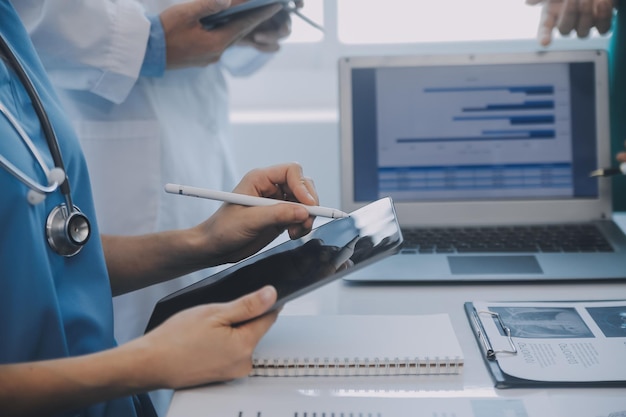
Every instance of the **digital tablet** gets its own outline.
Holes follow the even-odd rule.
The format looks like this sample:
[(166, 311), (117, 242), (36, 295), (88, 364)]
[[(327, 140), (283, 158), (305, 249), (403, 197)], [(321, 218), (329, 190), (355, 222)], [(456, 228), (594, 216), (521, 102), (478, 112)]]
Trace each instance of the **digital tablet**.
[(200, 21), (205, 29), (209, 30), (228, 23), (233, 19), (239, 17), (244, 13), (252, 11), (265, 6), (276, 4), (280, 4), (286, 7), (293, 0), (249, 0), (241, 4), (236, 5), (217, 13), (201, 18)]
[(277, 289), (278, 299), (272, 309), (279, 308), (287, 302), (365, 266), (398, 252), (403, 240), (392, 199), (384, 198), (367, 205), (351, 213), (349, 217), (333, 220), (318, 227), (302, 238), (287, 241), (248, 258), (211, 276), (171, 294), (158, 301), (147, 326), (146, 332), (157, 326), (174, 314), (184, 309), (203, 304), (230, 301), (257, 290), (266, 285), (272, 285)]

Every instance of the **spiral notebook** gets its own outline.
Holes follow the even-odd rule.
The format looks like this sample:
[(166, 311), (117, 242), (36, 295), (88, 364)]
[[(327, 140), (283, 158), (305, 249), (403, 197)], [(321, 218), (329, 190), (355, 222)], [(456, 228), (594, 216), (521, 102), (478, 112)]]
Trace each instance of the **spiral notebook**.
[(339, 376), (459, 374), (463, 367), (463, 353), (447, 314), (428, 315), (324, 315), (306, 316), (282, 315), (260, 342), (254, 352), (252, 376)]

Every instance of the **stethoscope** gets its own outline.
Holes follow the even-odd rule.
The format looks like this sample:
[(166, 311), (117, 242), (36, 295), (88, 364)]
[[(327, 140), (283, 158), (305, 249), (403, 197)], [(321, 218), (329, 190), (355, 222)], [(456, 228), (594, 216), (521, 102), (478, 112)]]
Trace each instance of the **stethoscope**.
[(57, 138), (40, 98), (32, 82), (17, 57), (0, 34), (0, 59), (4, 56), (19, 78), (31, 100), (35, 111), (41, 124), (54, 164), (52, 169), (48, 168), (41, 155), (30, 138), (15, 118), (4, 105), (0, 102), (0, 112), (6, 118), (27, 147), (32, 155), (47, 178), (48, 184), (44, 185), (37, 182), (7, 160), (4, 156), (0, 155), (0, 165), (28, 188), (27, 199), (30, 204), (36, 205), (44, 201), (47, 195), (59, 189), (66, 201), (54, 207), (47, 217), (45, 228), (48, 244), (58, 254), (67, 257), (75, 256), (88, 241), (91, 233), (91, 227), (88, 219), (72, 202), (70, 187), (66, 173)]

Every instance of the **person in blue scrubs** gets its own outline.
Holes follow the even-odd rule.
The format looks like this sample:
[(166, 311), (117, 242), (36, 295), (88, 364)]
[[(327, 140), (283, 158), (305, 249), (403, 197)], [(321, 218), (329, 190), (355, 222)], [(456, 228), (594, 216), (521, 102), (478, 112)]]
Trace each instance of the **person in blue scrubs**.
[[(590, 31), (593, 27), (601, 34), (608, 34), (612, 30), (609, 48), (611, 138), (611, 149), (618, 162), (626, 162), (626, 155), (624, 151), (626, 136), (626, 21), (626, 14), (619, 12), (623, 0), (525, 0), (528, 5), (542, 4), (542, 12), (539, 24), (538, 35), (538, 41), (543, 46), (547, 46), (551, 43), (554, 30), (557, 29), (563, 35), (568, 35), (573, 32), (580, 38), (585, 38), (590, 35)], [(613, 194), (613, 208), (617, 211), (626, 211), (626, 194), (622, 192), (626, 185), (626, 175), (612, 178)]]
[[(225, 204), (210, 218), (193, 228), (133, 237), (99, 236), (86, 164), (78, 142), (20, 20), (9, 0), (0, 0), (0, 35), (21, 64), (38, 94), (37, 100), (31, 98), (6, 53), (0, 54), (0, 153), (2, 163), (0, 167), (0, 231), (0, 404), (0, 415), (116, 416), (153, 416), (153, 410), (145, 392), (158, 388), (178, 388), (246, 376), (251, 368), (251, 354), (257, 342), (275, 321), (276, 313), (268, 314), (237, 327), (232, 326), (267, 312), (276, 299), (275, 289), (268, 287), (229, 303), (199, 306), (179, 313), (146, 335), (120, 346), (114, 341), (112, 323), (112, 296), (164, 281), (191, 271), (240, 260), (261, 249), (286, 229), (293, 239), (309, 232), (313, 221), (303, 207), (283, 204), (266, 207), (245, 207)], [(46, 224), (49, 213), (66, 199), (59, 188), (45, 194), (43, 201), (28, 201), (31, 188), (18, 179), (28, 178), (45, 187), (49, 181), (46, 172), (55, 166), (41, 120), (35, 110), (36, 100), (41, 102), (53, 127), (71, 189), (72, 202), (90, 219), (91, 237), (75, 256), (61, 256), (48, 243)], [(304, 177), (300, 165), (286, 164), (250, 171), (237, 186), (234, 192), (317, 204), (318, 198), (312, 182)]]
[[(226, 7), (228, 2), (173, 0), (56, 0), (52, 1), (19, 1), (14, 4), (77, 132), (89, 167), (100, 232), (107, 234), (139, 234), (190, 227), (201, 222), (221, 206), (219, 201), (177, 198), (163, 192), (163, 183), (168, 181), (212, 189), (231, 190), (237, 183), (239, 176), (235, 160), (229, 115), (229, 87), (226, 74), (235, 77), (250, 75), (273, 59), (270, 52), (280, 48), (280, 40), (290, 32), (290, 14), (278, 3), (211, 31), (203, 30), (192, 23), (221, 7)], [(117, 343), (124, 343), (143, 334), (155, 303), (160, 299), (209, 275), (214, 271), (204, 270), (116, 297), (113, 301), (114, 332)], [(173, 391), (158, 390), (149, 394), (160, 417), (165, 416)], [(127, 207), (133, 207), (134, 211), (123, 217), (118, 214)]]

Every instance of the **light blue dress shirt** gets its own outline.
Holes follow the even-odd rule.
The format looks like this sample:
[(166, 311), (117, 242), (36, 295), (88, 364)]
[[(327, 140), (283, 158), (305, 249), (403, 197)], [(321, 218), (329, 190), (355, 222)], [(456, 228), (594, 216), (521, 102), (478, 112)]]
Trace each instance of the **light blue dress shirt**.
[(140, 76), (157, 77), (161, 77), (165, 73), (166, 65), (166, 43), (164, 31), (159, 16), (158, 15), (148, 17), (150, 24), (150, 31), (146, 50), (143, 63), (140, 72)]

